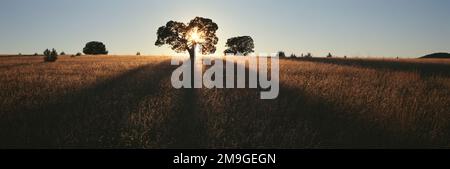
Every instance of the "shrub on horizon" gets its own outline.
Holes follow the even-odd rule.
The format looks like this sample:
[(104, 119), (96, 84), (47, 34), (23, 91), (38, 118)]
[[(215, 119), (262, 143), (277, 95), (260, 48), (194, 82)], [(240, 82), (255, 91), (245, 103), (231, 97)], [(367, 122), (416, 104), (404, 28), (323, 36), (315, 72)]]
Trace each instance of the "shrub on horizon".
[(285, 52), (281, 51), (278, 52), (278, 57), (286, 57)]
[(51, 52), (49, 49), (46, 49), (44, 52), (44, 62), (55, 62), (58, 58), (58, 54), (56, 50), (54, 49), (53, 48)]
[(303, 57), (308, 58), (312, 58), (313, 57), (311, 53), (308, 53)]
[(329, 54), (325, 57), (329, 58), (332, 58), (333, 57), (331, 53), (327, 53)]

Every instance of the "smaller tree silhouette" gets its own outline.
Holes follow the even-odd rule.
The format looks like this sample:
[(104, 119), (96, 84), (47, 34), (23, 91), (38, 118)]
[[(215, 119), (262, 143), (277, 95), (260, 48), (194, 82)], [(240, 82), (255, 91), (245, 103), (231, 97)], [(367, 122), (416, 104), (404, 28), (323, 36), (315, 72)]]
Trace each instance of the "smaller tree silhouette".
[(61, 55), (66, 55), (66, 53), (64, 51), (59, 54)]
[(247, 56), (249, 54), (254, 52), (254, 44), (253, 39), (249, 36), (241, 36), (239, 37), (234, 37), (227, 40), (226, 45), (227, 49), (223, 52), (226, 54), (232, 53), (236, 55), (237, 54), (239, 53), (245, 55), (243, 56)]
[(139, 56), (142, 54), (139, 52), (137, 52), (136, 55)]
[(81, 56), (82, 54), (83, 53), (79, 52), (74, 56)]
[(88, 55), (107, 55), (108, 53), (107, 49), (106, 51), (106, 46), (101, 42), (95, 41), (91, 41), (90, 43), (89, 41), (83, 49), (83, 53), (87, 54)]

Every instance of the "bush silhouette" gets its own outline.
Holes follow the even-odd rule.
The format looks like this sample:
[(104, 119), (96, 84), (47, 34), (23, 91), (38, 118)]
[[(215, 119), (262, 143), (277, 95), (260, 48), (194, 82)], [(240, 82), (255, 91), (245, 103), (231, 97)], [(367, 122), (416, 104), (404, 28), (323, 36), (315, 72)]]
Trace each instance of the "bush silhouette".
[(137, 52), (136, 55), (139, 56), (142, 54), (139, 52)]
[(49, 49), (46, 49), (43, 53), (44, 56), (50, 56), (51, 52)]
[(55, 49), (51, 49), (53, 50), (51, 51), (48, 49), (47, 48), (44, 52), (44, 61), (47, 62), (55, 62), (58, 58), (58, 54)]
[(89, 41), (83, 49), (83, 53), (87, 54), (88, 55), (107, 55), (108, 53), (107, 49), (106, 51), (106, 46), (101, 42), (95, 41), (91, 41), (90, 43)]
[(74, 56), (81, 56), (83, 54), (79, 52)]
[(329, 58), (332, 58), (333, 57), (331, 53), (327, 53), (329, 54), (325, 57)]
[(285, 52), (281, 51), (278, 52), (278, 57), (286, 57)]
[(60, 55), (66, 55), (66, 53), (65, 52), (61, 52)]

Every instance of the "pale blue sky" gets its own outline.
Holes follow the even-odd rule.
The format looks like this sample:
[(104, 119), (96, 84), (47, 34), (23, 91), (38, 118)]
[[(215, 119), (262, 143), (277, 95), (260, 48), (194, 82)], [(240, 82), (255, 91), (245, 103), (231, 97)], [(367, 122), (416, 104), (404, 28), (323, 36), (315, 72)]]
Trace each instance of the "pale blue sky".
[(218, 37), (219, 37), (218, 51), (222, 52), (227, 38), (242, 35), (249, 35), (254, 38), (256, 47), (255, 51), (268, 53), (283, 50), (287, 53), (302, 53), (311, 52), (316, 55), (324, 55), (329, 52), (339, 55), (357, 56), (414, 57), (434, 52), (450, 52), (450, 0), (226, 0), (71, 0), (0, 0), (0, 53), (8, 54), (41, 52), (46, 48), (54, 48), (70, 53), (80, 52), (86, 42), (93, 40), (104, 42), (111, 54), (134, 54), (138, 51), (144, 54), (174, 54), (168, 47), (155, 47), (156, 30), (170, 20), (187, 22), (196, 16), (211, 18), (219, 25)]

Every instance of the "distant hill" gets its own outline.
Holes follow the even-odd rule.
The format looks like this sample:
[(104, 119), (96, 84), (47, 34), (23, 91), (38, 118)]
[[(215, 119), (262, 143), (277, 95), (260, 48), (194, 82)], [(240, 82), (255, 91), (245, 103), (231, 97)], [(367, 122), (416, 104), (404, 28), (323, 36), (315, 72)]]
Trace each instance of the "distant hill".
[(450, 58), (450, 54), (448, 53), (435, 53), (433, 54), (427, 55), (420, 58)]

